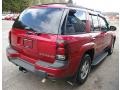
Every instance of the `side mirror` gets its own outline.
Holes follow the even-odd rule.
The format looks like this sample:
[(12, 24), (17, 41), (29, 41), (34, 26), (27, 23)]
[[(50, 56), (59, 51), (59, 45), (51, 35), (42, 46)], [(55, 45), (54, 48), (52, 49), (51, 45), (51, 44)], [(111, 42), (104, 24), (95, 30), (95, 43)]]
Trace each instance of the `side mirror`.
[(116, 29), (116, 27), (114, 26), (110, 26), (110, 31), (115, 31)]

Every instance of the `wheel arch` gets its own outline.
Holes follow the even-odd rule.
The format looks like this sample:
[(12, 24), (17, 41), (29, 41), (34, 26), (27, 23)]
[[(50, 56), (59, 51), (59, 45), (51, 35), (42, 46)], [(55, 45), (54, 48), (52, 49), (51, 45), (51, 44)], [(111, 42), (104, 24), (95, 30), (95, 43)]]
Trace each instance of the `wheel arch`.
[(114, 42), (113, 40), (114, 44), (116, 40), (116, 36), (113, 36), (113, 37)]
[(110, 44), (108, 46), (108, 50), (110, 48), (112, 44), (115, 44), (116, 38), (116, 36), (114, 35), (112, 35)]
[(91, 60), (93, 60), (95, 53), (95, 43), (91, 42), (92, 43), (88, 43), (82, 46), (80, 50), (81, 54), (81, 60), (82, 58), (85, 54), (89, 54), (91, 58)]
[(85, 54), (89, 54), (91, 58), (91, 63), (93, 59), (95, 54), (95, 43), (93, 42), (89, 42), (91, 43), (87, 43), (80, 47), (80, 51), (79, 49), (80, 53), (79, 52), (80, 56), (78, 60), (76, 60), (76, 65), (74, 69), (74, 72), (72, 72), (73, 76), (75, 75), (78, 70), (79, 67), (82, 61), (82, 57), (83, 58)]
[(80, 60), (78, 61), (77, 70), (79, 68), (81, 61), (82, 63), (82, 58), (83, 58), (85, 54), (89, 54), (91, 58), (91, 62), (90, 60), (91, 63), (93, 59), (95, 54), (95, 44), (93, 43), (88, 43), (84, 45), (83, 45), (80, 50), (81, 54), (80, 55)]
[(95, 50), (96, 49), (92, 48), (88, 50), (87, 50), (84, 55), (87, 54), (89, 54), (91, 58), (91, 63), (94, 58)]

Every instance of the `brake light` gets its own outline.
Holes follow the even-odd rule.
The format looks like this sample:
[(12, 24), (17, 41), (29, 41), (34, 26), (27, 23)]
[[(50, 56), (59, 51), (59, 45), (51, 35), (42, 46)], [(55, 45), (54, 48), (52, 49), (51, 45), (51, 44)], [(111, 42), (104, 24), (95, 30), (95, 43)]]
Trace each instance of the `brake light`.
[(65, 41), (63, 40), (57, 40), (57, 44), (56, 53), (56, 59), (59, 60), (66, 60), (66, 51), (65, 48), (66, 50), (65, 45)]

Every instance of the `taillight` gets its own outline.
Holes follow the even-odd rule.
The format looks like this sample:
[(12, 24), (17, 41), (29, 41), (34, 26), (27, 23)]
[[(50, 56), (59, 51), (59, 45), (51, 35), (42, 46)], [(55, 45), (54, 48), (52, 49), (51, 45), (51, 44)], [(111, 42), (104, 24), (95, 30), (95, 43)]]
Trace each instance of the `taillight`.
[(59, 60), (66, 60), (66, 56), (67, 58), (66, 53), (66, 44), (64, 40), (57, 40), (57, 44), (56, 53), (56, 59)]
[(9, 33), (9, 43), (11, 46), (11, 30)]

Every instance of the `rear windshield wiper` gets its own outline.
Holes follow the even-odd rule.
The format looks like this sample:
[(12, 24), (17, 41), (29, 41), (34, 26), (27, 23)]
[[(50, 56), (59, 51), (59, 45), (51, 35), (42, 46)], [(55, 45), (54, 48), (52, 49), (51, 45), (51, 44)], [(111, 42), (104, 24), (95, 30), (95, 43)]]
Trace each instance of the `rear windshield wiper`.
[(31, 35), (31, 34), (40, 35), (42, 33), (38, 32), (34, 32), (34, 33), (29, 31), (27, 32), (26, 33), (26, 34)]
[(40, 32), (35, 32), (36, 35), (40, 35), (42, 33)]
[(35, 33), (35, 30), (31, 28), (26, 26), (26, 27), (23, 28), (26, 30), (34, 31)]
[[(34, 32), (35, 35), (40, 35), (42, 33), (38, 32)], [(30, 35), (34, 33), (29, 31), (25, 33), (28, 34)]]

